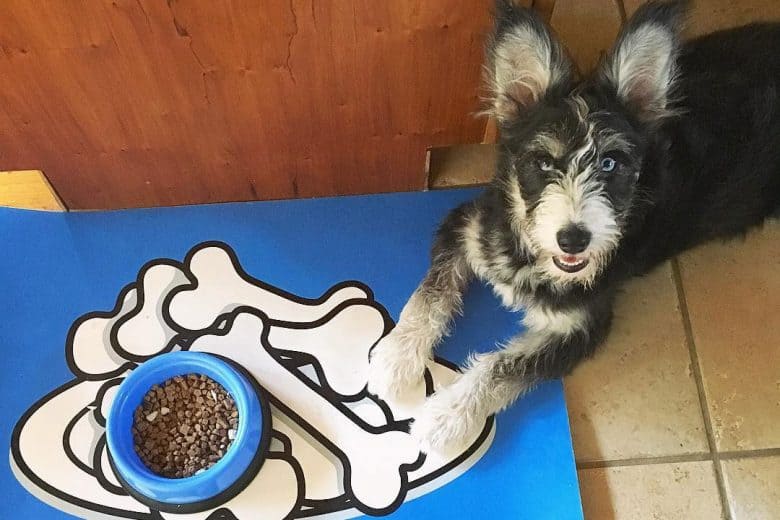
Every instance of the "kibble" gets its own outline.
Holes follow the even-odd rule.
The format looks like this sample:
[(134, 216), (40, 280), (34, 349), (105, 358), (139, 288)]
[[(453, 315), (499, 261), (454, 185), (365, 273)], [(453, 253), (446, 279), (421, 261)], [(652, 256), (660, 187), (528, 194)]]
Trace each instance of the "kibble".
[(133, 431), (135, 450), (145, 465), (156, 474), (169, 478), (184, 478), (203, 472), (218, 462), (229, 448), (235, 437), (239, 418), (234, 401), (221, 385), (203, 375), (190, 374), (185, 376), (177, 376), (151, 388), (144, 397), (141, 405), (135, 409)]

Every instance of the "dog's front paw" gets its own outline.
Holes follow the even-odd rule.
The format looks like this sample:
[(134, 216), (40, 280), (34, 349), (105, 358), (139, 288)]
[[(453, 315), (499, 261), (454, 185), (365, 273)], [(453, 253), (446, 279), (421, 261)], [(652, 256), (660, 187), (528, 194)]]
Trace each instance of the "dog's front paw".
[(424, 375), (427, 358), (425, 345), (407, 335), (401, 334), (395, 329), (375, 346), (371, 354), (368, 375), (368, 391), (384, 400), (394, 400), (404, 397), (424, 382)]
[(461, 450), (474, 440), (484, 426), (487, 416), (471, 403), (468, 395), (464, 395), (457, 384), (440, 389), (428, 399), (417, 415), (411, 427), (410, 433), (418, 441), (421, 452), (428, 453), (433, 451), (445, 454), (451, 452)]

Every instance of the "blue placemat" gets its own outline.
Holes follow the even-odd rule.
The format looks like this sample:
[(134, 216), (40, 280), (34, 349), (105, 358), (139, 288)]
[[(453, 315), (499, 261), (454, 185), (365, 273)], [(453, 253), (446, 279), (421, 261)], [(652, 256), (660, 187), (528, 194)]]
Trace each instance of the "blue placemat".
[[(0, 345), (4, 373), (0, 381), (0, 443), (9, 448), (13, 425), (32, 404), (53, 389), (73, 379), (64, 357), (66, 336), (75, 319), (91, 311), (113, 309), (122, 286), (137, 278), (140, 267), (150, 259), (169, 258), (181, 261), (194, 246), (205, 241), (220, 240), (233, 248), (245, 271), (267, 283), (303, 297), (315, 299), (343, 280), (357, 280), (367, 285), (394, 320), (428, 267), (428, 252), (435, 227), (448, 210), (475, 195), (477, 190), (448, 191), (304, 200), (66, 214), (0, 209), (0, 243), (5, 248), (0, 258)], [(495, 438), (487, 453), (470, 469), (450, 483), (402, 505), (392, 516), (399, 518), (496, 518), (567, 519), (582, 518), (576, 475), (562, 385), (556, 381), (542, 386), (497, 418)], [(517, 331), (518, 315), (502, 310), (487, 288), (476, 286), (467, 294), (465, 317), (458, 322), (453, 336), (440, 348), (438, 354), (459, 364), (470, 351), (487, 350)], [(0, 469), (0, 518), (64, 518), (68, 516), (33, 497), (16, 481), (7, 462)]]

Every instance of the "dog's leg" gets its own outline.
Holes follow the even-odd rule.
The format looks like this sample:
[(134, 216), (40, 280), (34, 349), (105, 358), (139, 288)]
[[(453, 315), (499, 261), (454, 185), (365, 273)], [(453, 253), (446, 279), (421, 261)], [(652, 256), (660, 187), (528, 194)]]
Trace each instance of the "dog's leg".
[(482, 428), (486, 419), (510, 405), (513, 401), (542, 381), (564, 376), (584, 358), (591, 354), (601, 341), (608, 327), (609, 315), (601, 319), (583, 311), (552, 313), (544, 310), (544, 319), (537, 316), (525, 322), (547, 322), (547, 327), (531, 328), (525, 333), (514, 338), (501, 350), (473, 356), (464, 372), (450, 386), (440, 389), (430, 397), (412, 425), (411, 433), (420, 443), (422, 451), (446, 451), (460, 448)]
[(369, 391), (383, 399), (395, 399), (422, 383), (426, 363), (432, 356), (434, 347), (448, 332), (453, 317), (460, 312), (463, 292), (473, 275), (467, 263), (459, 235), (463, 212), (460, 207), (446, 219), (439, 231), (433, 250), (431, 267), (401, 312), (399, 320), (394, 329), (373, 348), (369, 367), (368, 386)]

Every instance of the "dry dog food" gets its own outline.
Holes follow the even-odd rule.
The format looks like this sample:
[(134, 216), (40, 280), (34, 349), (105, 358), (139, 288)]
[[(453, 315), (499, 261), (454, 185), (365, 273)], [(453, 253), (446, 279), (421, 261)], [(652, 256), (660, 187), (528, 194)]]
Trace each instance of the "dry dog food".
[(234, 401), (221, 385), (203, 375), (190, 374), (185, 376), (177, 376), (151, 388), (134, 414), (133, 434), (136, 452), (147, 467), (157, 474), (169, 478), (179, 478), (188, 477), (205, 470), (214, 465), (224, 456), (236, 434), (239, 417)]

